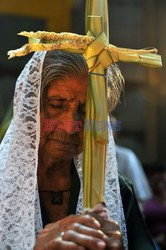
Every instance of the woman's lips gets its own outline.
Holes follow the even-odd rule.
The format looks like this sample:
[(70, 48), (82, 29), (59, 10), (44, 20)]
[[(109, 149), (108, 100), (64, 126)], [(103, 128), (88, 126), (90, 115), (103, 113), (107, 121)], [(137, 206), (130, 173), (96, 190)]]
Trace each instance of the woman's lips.
[(75, 144), (70, 142), (71, 143), (67, 142), (53, 139), (49, 139), (58, 146), (58, 145), (63, 148), (63, 149), (68, 150), (74, 147), (75, 146), (79, 144)]

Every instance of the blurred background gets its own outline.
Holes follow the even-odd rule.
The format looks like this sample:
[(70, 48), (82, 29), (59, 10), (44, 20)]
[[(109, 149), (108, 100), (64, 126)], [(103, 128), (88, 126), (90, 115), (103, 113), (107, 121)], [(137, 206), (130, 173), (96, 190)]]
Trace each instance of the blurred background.
[[(120, 68), (125, 79), (125, 88), (121, 96), (120, 102), (113, 113), (121, 123), (121, 129), (120, 134), (117, 139), (117, 143), (130, 149), (136, 154), (140, 161), (146, 174), (150, 174), (152, 168), (155, 169), (162, 161), (164, 173), (166, 173), (165, 163), (166, 161), (166, 70), (165, 66), (166, 60), (166, 31), (165, 27), (166, 21), (166, 0), (108, 0), (109, 8), (110, 36), (110, 42), (116, 46), (136, 49), (150, 47), (156, 47), (162, 56), (163, 64), (163, 68), (159, 69), (151, 69), (132, 64), (119, 64)], [(7, 59), (7, 51), (18, 48), (27, 42), (26, 38), (21, 37), (16, 34), (22, 31), (33, 31), (42, 30), (58, 32), (68, 31), (84, 34), (84, 24), (85, 0), (27, 0), (0, 0), (0, 101), (0, 140), (1, 140), (12, 115), (12, 104), (15, 82), (18, 76), (31, 55), (10, 60)], [(166, 177), (162, 188), (166, 191)], [(166, 207), (166, 198), (161, 197), (164, 202)], [(166, 219), (166, 210), (164, 210), (165, 217)]]

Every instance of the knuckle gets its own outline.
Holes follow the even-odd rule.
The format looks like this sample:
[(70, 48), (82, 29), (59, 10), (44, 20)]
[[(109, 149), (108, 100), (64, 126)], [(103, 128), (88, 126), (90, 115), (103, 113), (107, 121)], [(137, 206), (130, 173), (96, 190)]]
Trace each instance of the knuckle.
[(102, 236), (104, 236), (105, 235), (103, 231), (101, 230), (97, 230), (97, 233)]
[(83, 215), (84, 217), (85, 218), (89, 220), (92, 220), (92, 216), (88, 214)]
[(119, 225), (116, 221), (112, 221), (112, 225), (118, 230), (119, 229)]
[(115, 231), (114, 235), (116, 235), (114, 236), (119, 239), (123, 236), (122, 235), (120, 231)]
[(71, 228), (75, 230), (79, 229), (80, 225), (80, 224), (76, 222), (72, 224), (71, 227)]
[(108, 213), (108, 209), (107, 208), (103, 208), (102, 211)]
[(82, 216), (85, 216), (83, 217), (84, 219), (85, 220), (91, 223), (95, 222), (94, 221), (94, 217), (90, 216), (92, 215), (87, 214)]
[(114, 221), (110, 220), (108, 220), (110, 231), (114, 232), (119, 231), (120, 231), (120, 228), (118, 223)]
[(123, 237), (122, 236), (121, 232), (117, 230), (118, 231), (109, 231), (107, 235), (112, 238), (119, 240)]
[(74, 234), (74, 230), (70, 229), (66, 231), (65, 232), (65, 233), (63, 237), (64, 240), (69, 240)]

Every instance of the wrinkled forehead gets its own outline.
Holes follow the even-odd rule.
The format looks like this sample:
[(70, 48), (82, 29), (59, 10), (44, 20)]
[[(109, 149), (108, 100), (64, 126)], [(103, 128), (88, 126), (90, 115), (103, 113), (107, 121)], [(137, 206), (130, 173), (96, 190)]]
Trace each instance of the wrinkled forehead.
[(58, 99), (66, 101), (78, 100), (81, 104), (84, 104), (86, 100), (87, 84), (88, 80), (87, 77), (85, 77), (81, 79), (74, 77), (68, 77), (66, 78), (52, 81), (48, 86), (45, 96), (45, 98), (50, 100), (53, 99)]

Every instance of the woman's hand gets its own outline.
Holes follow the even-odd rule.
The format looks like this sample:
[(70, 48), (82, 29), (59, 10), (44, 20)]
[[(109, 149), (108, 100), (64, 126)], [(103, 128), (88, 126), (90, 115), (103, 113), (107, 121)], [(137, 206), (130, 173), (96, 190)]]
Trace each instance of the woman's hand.
[(106, 249), (109, 250), (123, 250), (124, 248), (123, 249), (122, 237), (118, 223), (115, 222), (109, 219), (108, 212), (107, 208), (102, 203), (98, 203), (94, 208), (89, 211), (88, 210), (88, 214), (92, 216), (97, 219), (101, 226), (100, 229), (104, 234), (108, 236), (108, 239)]
[[(55, 223), (48, 224), (40, 233), (38, 237), (35, 245), (34, 250), (66, 250), (64, 249), (73, 250), (85, 250), (83, 249), (96, 250), (105, 249), (108, 241), (108, 237), (100, 230), (100, 223), (96, 219), (86, 213), (85, 215), (79, 215), (81, 216), (73, 215), (69, 216)], [(63, 237), (60, 236), (63, 231)]]
[(34, 250), (80, 250), (88, 249), (89, 250), (98, 250), (102, 249), (113, 250), (123, 250), (122, 238), (119, 227), (117, 223), (108, 219), (108, 211), (103, 204), (99, 203), (99, 204), (85, 214), (80, 216), (74, 215), (69, 216), (55, 223), (48, 224), (40, 233), (38, 237), (35, 245)]

